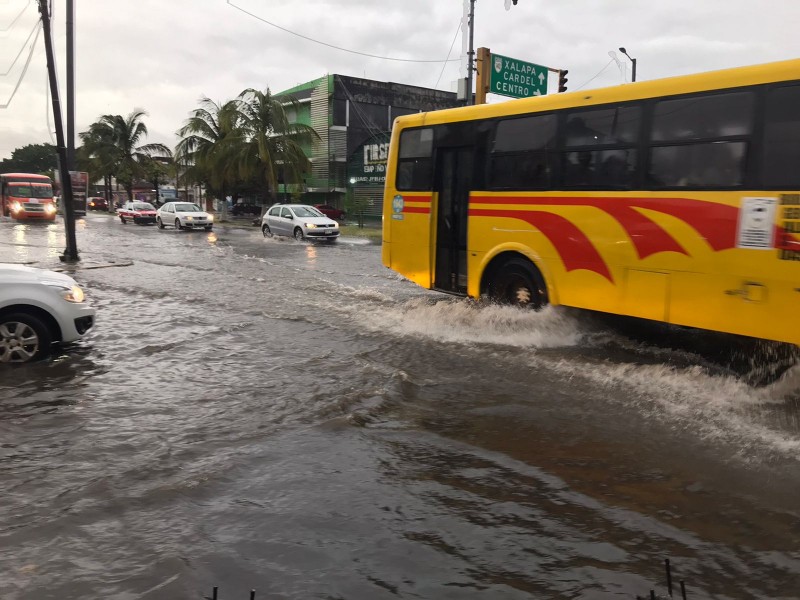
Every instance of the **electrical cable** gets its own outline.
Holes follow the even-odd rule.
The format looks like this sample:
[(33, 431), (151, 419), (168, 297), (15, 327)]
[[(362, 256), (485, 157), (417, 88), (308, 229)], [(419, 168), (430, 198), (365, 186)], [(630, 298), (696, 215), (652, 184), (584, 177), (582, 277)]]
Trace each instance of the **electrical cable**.
[(280, 26), (254, 14), (236, 5), (230, 0), (225, 0), (228, 5), (248, 15), (273, 27), (306, 40), (328, 47), (342, 51), (358, 55), (385, 60), (403, 62), (424, 63), (456, 62), (461, 59), (446, 59), (445, 61), (437, 60), (421, 60), (397, 58), (381, 56), (362, 52), (348, 49), (324, 42), (295, 32)]
[(576, 91), (581, 89), (587, 85), (596, 78), (604, 72), (614, 61), (613, 57), (599, 72), (583, 84), (574, 90)]
[(32, 0), (28, 0), (28, 1), (17, 16), (12, 21), (9, 26), (0, 30), (0, 32), (4, 32), (8, 31), (13, 28), (16, 23), (21, 17), (24, 13)]
[(446, 63), (447, 63), (455, 42), (461, 29), (462, 24), (462, 20), (460, 19), (452, 42), (438, 79), (437, 78), (436, 84), (432, 87), (436, 90), (446, 67)]
[(7, 109), (20, 86), (26, 74), (34, 52), (35, 46), (42, 28), (43, 27), (39, 27), (33, 42), (31, 45), (31, 49), (19, 79), (16, 84), (6, 104), (0, 105), (0, 109)]
[(34, 26), (14, 60), (11, 64), (8, 69), (5, 73), (0, 73), (0, 77), (7, 76), (9, 74), (24, 51), (27, 45), (34, 33), (40, 25), (38, 21)]

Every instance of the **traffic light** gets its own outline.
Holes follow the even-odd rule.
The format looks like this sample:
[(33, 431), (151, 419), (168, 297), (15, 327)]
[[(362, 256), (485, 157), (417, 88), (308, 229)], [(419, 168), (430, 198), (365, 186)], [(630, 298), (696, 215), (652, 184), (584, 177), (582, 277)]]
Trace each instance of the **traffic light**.
[(567, 91), (567, 83), (568, 79), (567, 78), (568, 70), (559, 70), (558, 81), (558, 91), (559, 93)]

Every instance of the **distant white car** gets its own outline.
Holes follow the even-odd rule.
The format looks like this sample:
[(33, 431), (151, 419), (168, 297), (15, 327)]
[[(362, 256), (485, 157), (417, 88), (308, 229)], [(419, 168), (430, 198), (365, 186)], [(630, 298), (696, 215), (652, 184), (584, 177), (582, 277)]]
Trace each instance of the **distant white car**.
[(272, 206), (263, 216), (261, 228), (264, 236), (269, 237), (276, 235), (289, 236), (299, 240), (308, 239), (323, 239), (333, 242), (340, 236), (339, 224), (325, 215), (313, 206), (296, 204), (286, 204)]
[(207, 231), (211, 231), (213, 227), (214, 217), (195, 204), (187, 202), (168, 202), (158, 209), (156, 215), (156, 220), (157, 226), (161, 229), (168, 225), (172, 226), (176, 229), (189, 229), (202, 228)]
[(53, 344), (77, 341), (93, 326), (95, 310), (86, 303), (84, 293), (73, 278), (61, 273), (18, 265), (0, 263), (0, 363), (23, 363), (48, 355)]

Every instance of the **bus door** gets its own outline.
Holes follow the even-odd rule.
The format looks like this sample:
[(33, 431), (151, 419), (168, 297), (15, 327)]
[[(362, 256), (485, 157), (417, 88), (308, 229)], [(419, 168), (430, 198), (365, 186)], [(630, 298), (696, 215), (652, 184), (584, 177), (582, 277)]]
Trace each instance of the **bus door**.
[(473, 166), (473, 147), (462, 147), (458, 148), (437, 148), (437, 158), (435, 188), (438, 196), (436, 215), (436, 240), (434, 288), (442, 291), (465, 294), (467, 290), (467, 222), (469, 195), (472, 186)]

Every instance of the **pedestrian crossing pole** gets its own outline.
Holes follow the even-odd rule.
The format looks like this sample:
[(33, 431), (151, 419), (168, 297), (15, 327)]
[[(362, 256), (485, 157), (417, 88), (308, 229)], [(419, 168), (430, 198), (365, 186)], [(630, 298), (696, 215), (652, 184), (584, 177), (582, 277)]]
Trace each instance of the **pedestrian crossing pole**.
[(62, 189), (62, 205), (65, 223), (66, 237), (66, 249), (60, 259), (64, 262), (74, 262), (79, 261), (76, 239), (72, 183), (69, 168), (62, 118), (54, 56), (50, 16), (47, 0), (38, 0), (44, 35), (47, 65), (54, 117), (60, 177)]

